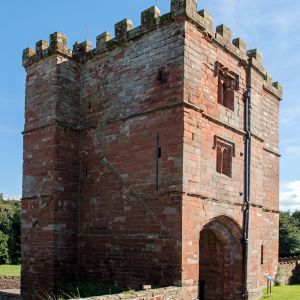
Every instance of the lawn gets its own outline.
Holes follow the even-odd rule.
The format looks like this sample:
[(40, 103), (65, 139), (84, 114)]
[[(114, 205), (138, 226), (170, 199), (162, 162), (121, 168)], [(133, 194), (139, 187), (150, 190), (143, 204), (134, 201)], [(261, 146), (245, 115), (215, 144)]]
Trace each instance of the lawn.
[(21, 266), (19, 265), (0, 265), (0, 276), (13, 276), (20, 277)]
[[(261, 299), (280, 300), (300, 300), (300, 285), (291, 285), (289, 286), (283, 285), (279, 286), (272, 287), (272, 293), (270, 296), (266, 295), (262, 298)], [(266, 292), (266, 291), (267, 290), (263, 291)]]

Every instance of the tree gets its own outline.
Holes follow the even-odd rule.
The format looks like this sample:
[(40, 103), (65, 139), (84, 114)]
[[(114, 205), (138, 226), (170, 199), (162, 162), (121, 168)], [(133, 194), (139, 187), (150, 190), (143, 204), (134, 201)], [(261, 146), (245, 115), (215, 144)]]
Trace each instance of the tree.
[(20, 205), (20, 201), (11, 200), (7, 201), (3, 201), (3, 197), (0, 193), (0, 263), (9, 263), (16, 264), (20, 263), (20, 247), (21, 231), (20, 212), (21, 210)]
[(0, 264), (8, 264), (10, 260), (9, 261), (8, 244), (8, 236), (1, 231), (0, 232)]
[(279, 245), (280, 253), (280, 257), (285, 257), (295, 255), (300, 255), (300, 213), (296, 211), (293, 215), (289, 212), (280, 212), (280, 228), (279, 233), (280, 247)]

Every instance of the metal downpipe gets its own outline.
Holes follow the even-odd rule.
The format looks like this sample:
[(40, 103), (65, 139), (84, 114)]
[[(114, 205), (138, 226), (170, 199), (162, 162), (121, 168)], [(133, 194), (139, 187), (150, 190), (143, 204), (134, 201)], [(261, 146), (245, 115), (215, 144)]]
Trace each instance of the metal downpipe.
[(249, 88), (244, 94), (244, 108), (245, 106), (244, 115), (244, 129), (246, 133), (245, 136), (245, 154), (244, 158), (245, 162), (244, 187), (244, 209), (243, 234), (243, 238), (244, 276), (244, 288), (243, 299), (247, 300), (249, 296), (248, 286), (248, 259), (249, 237), (249, 223), (250, 201), (250, 176), (251, 154), (251, 123), (250, 118), (251, 116), (250, 111), (251, 93)]

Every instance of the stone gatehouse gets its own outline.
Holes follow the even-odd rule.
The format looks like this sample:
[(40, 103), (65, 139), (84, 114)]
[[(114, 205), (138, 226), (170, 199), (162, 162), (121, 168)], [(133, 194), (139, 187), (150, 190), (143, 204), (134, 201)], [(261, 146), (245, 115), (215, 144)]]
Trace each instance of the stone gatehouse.
[(163, 287), (174, 285), (184, 287), (184, 299), (257, 299), (265, 282), (265, 275), (275, 275), (278, 259), (278, 191), (279, 171), (278, 124), (279, 101), (283, 95), (281, 85), (274, 82), (263, 66), (261, 53), (257, 50), (248, 50), (244, 41), (240, 38), (232, 39), (231, 30), (223, 24), (213, 30), (213, 17), (204, 10), (198, 11), (196, 0), (172, 0), (170, 12), (161, 16), (158, 7), (153, 7), (141, 13), (141, 25), (135, 28), (127, 18), (115, 25), (115, 38), (106, 32), (98, 36), (95, 49), (88, 41), (74, 44), (72, 51), (67, 46), (67, 38), (61, 33), (50, 34), (50, 42), (38, 41), (35, 49), (27, 48), (23, 54), (23, 64), (27, 72), (24, 141), (24, 164), (22, 214), (22, 294), (24, 300), (37, 299), (33, 291), (50, 290), (59, 283), (78, 281), (101, 281), (137, 288), (144, 284)]

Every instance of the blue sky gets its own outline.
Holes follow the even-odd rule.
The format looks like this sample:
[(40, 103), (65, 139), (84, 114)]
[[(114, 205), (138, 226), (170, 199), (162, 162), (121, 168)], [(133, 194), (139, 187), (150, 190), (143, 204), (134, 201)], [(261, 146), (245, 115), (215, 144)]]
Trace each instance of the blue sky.
[[(77, 40), (84, 40), (87, 26), (87, 39), (95, 42), (96, 36), (105, 31), (113, 31), (113, 24), (125, 18), (132, 19), (136, 26), (140, 24), (140, 12), (153, 5), (157, 2), (162, 14), (169, 11), (170, 0), (87, 0), (83, 1), (59, 0), (44, 1), (32, 0), (19, 0), (1, 2), (0, 13), (0, 32), (1, 40), (0, 63), (1, 68), (0, 77), (0, 169), (0, 191), (7, 196), (21, 196), (22, 160), (22, 137), (21, 133), (23, 128), (25, 73), (21, 65), (21, 58), (22, 50), (28, 46), (34, 47), (36, 41), (43, 39), (47, 40), (50, 33), (57, 31), (64, 32), (69, 38), (69, 47)], [(262, 51), (264, 64), (275, 81), (279, 80), (284, 86), (284, 99), (281, 103), (280, 127), (281, 147), (281, 201), (283, 209), (291, 209), (300, 208), (300, 94), (298, 90), (300, 86), (300, 40), (299, 36), (300, 28), (300, 1), (291, 0), (198, 0), (198, 10), (206, 8), (214, 17), (216, 26), (223, 23), (232, 29), (233, 37), (241, 37), (246, 41), (249, 49), (258, 48)]]

